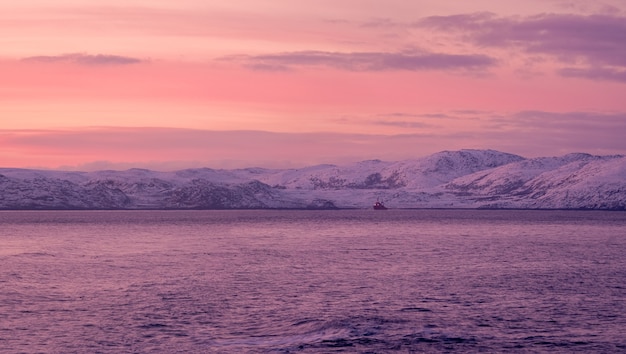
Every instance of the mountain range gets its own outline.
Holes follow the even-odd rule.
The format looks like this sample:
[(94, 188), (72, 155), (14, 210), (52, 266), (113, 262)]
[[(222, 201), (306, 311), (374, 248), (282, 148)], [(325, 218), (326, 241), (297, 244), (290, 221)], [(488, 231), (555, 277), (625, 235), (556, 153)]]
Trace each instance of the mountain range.
[(296, 169), (276, 169), (250, 168), (229, 170), (202, 168), (165, 172), (137, 169), (118, 171), (109, 170), (89, 172), (0, 168), (0, 209), (9, 210), (118, 209), (313, 209), (368, 208), (377, 200), (384, 201), (388, 208), (459, 208), (574, 209), (626, 210), (626, 157), (621, 155), (597, 156), (584, 153), (577, 153), (556, 157), (525, 158), (517, 155), (491, 150), (462, 150), (458, 151), (444, 151), (422, 158), (393, 162), (370, 160), (344, 165), (319, 165)]

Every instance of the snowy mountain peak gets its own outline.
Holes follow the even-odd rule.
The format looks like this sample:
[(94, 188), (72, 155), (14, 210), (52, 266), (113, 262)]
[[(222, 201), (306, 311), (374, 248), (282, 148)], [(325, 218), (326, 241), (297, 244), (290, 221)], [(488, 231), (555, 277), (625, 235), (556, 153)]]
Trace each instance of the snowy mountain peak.
[(428, 172), (439, 172), (459, 174), (464, 174), (470, 171), (474, 172), (482, 169), (491, 168), (523, 160), (523, 157), (511, 154), (490, 150), (462, 150), (458, 151), (445, 151), (431, 155), (426, 160), (425, 167), (428, 167)]
[(345, 165), (319, 165), (298, 169), (275, 169), (253, 168), (230, 170), (219, 170), (208, 168), (189, 169), (171, 172), (161, 172), (139, 169), (87, 172), (30, 170), (6, 168), (0, 170), (0, 209), (222, 209), (245, 208), (370, 208), (373, 200), (380, 198), (391, 208), (528, 208), (605, 209), (624, 210), (626, 206), (626, 158), (620, 155), (598, 156), (582, 153), (569, 154), (559, 157), (545, 157), (526, 159), (520, 156), (492, 150), (468, 150), (444, 151), (423, 158), (393, 162), (367, 160)]

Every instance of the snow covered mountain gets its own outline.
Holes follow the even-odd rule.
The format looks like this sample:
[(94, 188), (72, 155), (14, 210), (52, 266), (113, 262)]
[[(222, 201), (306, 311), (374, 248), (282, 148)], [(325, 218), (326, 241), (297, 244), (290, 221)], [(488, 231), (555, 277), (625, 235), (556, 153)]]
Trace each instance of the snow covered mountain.
[(491, 150), (462, 150), (441, 152), (423, 158), (394, 162), (371, 160), (342, 166), (321, 165), (298, 169), (272, 169), (252, 168), (232, 170), (190, 169), (171, 172), (159, 172), (140, 169), (88, 172), (35, 170), (0, 168), (0, 209), (246, 209), (285, 208), (315, 209), (350, 208), (370, 208), (375, 199), (382, 199), (389, 208), (496, 208), (563, 209), (601, 209), (626, 210), (626, 156), (594, 156), (587, 154), (571, 154), (563, 156), (526, 159), (520, 156)]
[(626, 205), (626, 158), (622, 156), (594, 156), (586, 154), (571, 154), (556, 158), (542, 158), (530, 159), (488, 170), (482, 171), (458, 178), (442, 186), (441, 189), (462, 197), (466, 200), (472, 201), (482, 207), (497, 208), (584, 209), (605, 209), (624, 210)]

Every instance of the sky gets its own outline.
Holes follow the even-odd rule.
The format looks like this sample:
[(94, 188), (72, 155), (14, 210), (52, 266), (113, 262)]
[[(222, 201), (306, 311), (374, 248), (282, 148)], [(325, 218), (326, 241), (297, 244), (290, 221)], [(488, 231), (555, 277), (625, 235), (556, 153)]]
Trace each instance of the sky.
[(492, 149), (528, 157), (557, 156), (579, 151), (600, 155), (626, 153), (626, 3), (622, 0), (478, 0), (474, 1), (378, 0), (176, 0), (0, 0), (0, 167), (88, 170), (142, 168), (169, 170), (198, 167), (223, 168), (261, 167), (294, 168), (325, 163), (340, 164), (372, 159), (391, 161), (418, 158), (443, 150)]

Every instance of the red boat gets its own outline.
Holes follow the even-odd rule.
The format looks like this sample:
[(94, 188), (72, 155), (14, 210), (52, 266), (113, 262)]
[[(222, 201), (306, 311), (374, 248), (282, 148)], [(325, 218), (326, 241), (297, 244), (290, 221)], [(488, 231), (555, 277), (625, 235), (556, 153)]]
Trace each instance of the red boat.
[(388, 209), (384, 204), (382, 201), (376, 201), (373, 206), (373, 209), (376, 210), (386, 210)]

